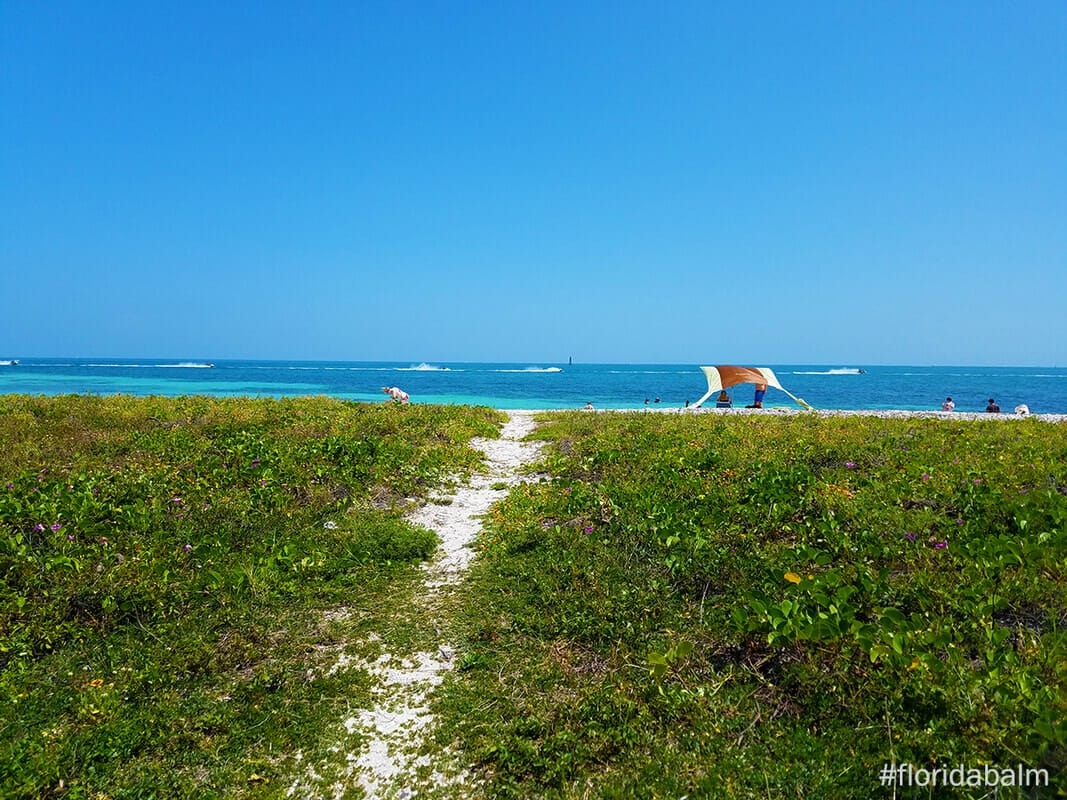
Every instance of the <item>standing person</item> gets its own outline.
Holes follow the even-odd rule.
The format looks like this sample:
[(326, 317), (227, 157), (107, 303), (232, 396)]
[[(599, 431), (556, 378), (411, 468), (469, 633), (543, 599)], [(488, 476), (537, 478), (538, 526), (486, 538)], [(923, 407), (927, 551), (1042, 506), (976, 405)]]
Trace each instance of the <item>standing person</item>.
[(390, 396), (391, 400), (399, 404), (407, 404), (409, 401), (409, 394), (398, 387), (382, 387), (382, 391)]
[(749, 408), (763, 408), (763, 401), (767, 388), (767, 384), (761, 383), (755, 384), (754, 403), (746, 407)]
[(945, 401), (941, 404), (942, 410), (951, 412), (955, 409), (955, 405), (951, 397), (947, 397)]
[(1001, 413), (1001, 409), (994, 399), (990, 398), (988, 402), (987, 408), (984, 410), (988, 413)]

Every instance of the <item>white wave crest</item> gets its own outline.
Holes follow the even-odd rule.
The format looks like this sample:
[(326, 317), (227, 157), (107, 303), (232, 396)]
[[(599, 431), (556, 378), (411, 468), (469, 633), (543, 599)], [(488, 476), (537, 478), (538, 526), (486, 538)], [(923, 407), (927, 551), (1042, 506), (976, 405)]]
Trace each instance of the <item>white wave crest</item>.
[(837, 368), (824, 371), (795, 371), (791, 374), (798, 375), (854, 375), (863, 374), (863, 370), (856, 368)]
[(508, 369), (492, 370), (496, 372), (509, 373), (559, 373), (563, 371), (562, 368), (556, 367), (550, 367), (546, 368), (538, 367), (525, 367), (527, 368), (515, 369)]
[(209, 363), (183, 362), (172, 364), (150, 364), (128, 363), (90, 363), (84, 364), (85, 367), (102, 368), (204, 368), (213, 368), (215, 364)]
[(450, 368), (435, 366), (424, 362), (422, 363), (405, 368), (396, 368), (400, 371), (451, 371)]

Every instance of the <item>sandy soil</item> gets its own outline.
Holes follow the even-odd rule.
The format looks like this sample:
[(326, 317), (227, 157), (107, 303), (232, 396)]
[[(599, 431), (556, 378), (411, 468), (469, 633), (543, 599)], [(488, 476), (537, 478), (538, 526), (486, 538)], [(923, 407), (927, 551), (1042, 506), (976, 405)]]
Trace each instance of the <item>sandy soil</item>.
[[(454, 651), (449, 643), (441, 641), (435, 652), (421, 652), (403, 661), (386, 654), (367, 668), (379, 681), (374, 708), (362, 711), (343, 722), (349, 732), (359, 729), (370, 742), (361, 753), (348, 755), (348, 774), (371, 798), (405, 798), (415, 795), (414, 774), (419, 767), (429, 767), (437, 784), (464, 779), (464, 774), (447, 774), (447, 769), (415, 754), (433, 722), (429, 709), (430, 694), (453, 664)], [(409, 522), (435, 530), (441, 541), (436, 559), (425, 567), (424, 588), (420, 600), (428, 614), (434, 614), (434, 597), (460, 581), (474, 553), (470, 546), (481, 527), (481, 519), (493, 503), (505, 496), (509, 487), (520, 482), (519, 468), (537, 457), (541, 443), (525, 443), (520, 440), (536, 427), (531, 412), (511, 412), (498, 440), (476, 440), (471, 444), (485, 452), (489, 470), (447, 497), (449, 504), (428, 503), (409, 515)]]

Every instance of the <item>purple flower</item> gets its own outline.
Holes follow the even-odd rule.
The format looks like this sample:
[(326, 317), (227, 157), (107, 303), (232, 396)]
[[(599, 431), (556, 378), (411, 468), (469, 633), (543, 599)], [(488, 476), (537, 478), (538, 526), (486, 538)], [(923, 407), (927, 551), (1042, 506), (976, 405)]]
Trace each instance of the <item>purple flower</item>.
[(6, 488), (9, 489), (9, 490), (14, 488), (14, 484), (12, 482), (8, 482), (6, 485)]
[(62, 527), (62, 526), (59, 522), (52, 524), (51, 529), (54, 532), (58, 532)]
[(964, 524), (964, 520), (962, 518), (958, 518), (956, 521), (956, 524), (961, 526), (962, 525)]
[(588, 525), (584, 528), (584, 532), (587, 534), (591, 534), (594, 528), (590, 525)]
[(563, 491), (566, 493), (570, 493), (572, 492), (572, 488), (570, 487), (566, 487)]
[(922, 477), (923, 480), (930, 480), (932, 476), (929, 474), (924, 474)]
[(257, 483), (261, 486), (265, 486), (267, 485), (267, 481), (265, 480), (261, 480)]
[(67, 535), (68, 541), (73, 541), (75, 540), (75, 536), (73, 534), (69, 534)]
[(173, 497), (171, 502), (174, 503), (179, 504), (183, 502), (182, 498), (180, 497)]
[(105, 537), (100, 537), (100, 543), (106, 545), (108, 544), (108, 539)]
[(39, 523), (33, 527), (33, 532), (42, 532), (45, 530), (45, 526), (43, 524)]
[(261, 462), (262, 461), (258, 458), (254, 458), (251, 463), (252, 468), (253, 467), (258, 467)]
[(187, 544), (183, 546), (183, 551), (187, 553), (191, 552), (193, 548), (191, 544)]
[(945, 549), (948, 547), (948, 543), (945, 539), (936, 543), (935, 546), (936, 549)]
[(904, 534), (905, 538), (909, 540), (909, 541), (913, 541), (917, 538), (917, 534), (913, 532), (909, 532)]
[(980, 479), (974, 479), (973, 481), (973, 485), (977, 486), (981, 483)]
[(850, 461), (846, 461), (845, 466), (850, 469), (854, 469), (857, 465), (856, 466), (855, 462)]

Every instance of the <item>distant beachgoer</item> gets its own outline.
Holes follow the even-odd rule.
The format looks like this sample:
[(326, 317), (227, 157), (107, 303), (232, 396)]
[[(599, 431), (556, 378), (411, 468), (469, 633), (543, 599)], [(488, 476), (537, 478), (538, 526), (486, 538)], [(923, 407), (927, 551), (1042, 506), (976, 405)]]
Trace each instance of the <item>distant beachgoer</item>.
[(656, 403), (660, 403), (661, 401), (659, 397), (657, 395), (654, 400), (653, 402)]
[(732, 400), (724, 388), (720, 393), (716, 401), (716, 408), (728, 408), (732, 407)]
[(755, 385), (754, 399), (753, 403), (745, 408), (763, 408), (763, 401), (768, 384), (760, 383)]
[(955, 406), (954, 402), (951, 397), (947, 397), (945, 401), (941, 404), (942, 410), (950, 412), (954, 410)]
[(1001, 409), (994, 399), (990, 398), (988, 402), (987, 408), (984, 410), (988, 413), (1001, 413)]
[(685, 408), (688, 408), (690, 404), (690, 400), (686, 398), (685, 403)]
[(382, 391), (390, 396), (390, 398), (393, 402), (405, 404), (409, 402), (409, 394), (398, 387), (382, 387)]
[(1026, 404), (1021, 404), (1016, 406), (1014, 410), (1016, 414), (1022, 415), (1026, 415), (1031, 412)]
[(644, 401), (644, 404), (647, 405), (649, 404), (650, 400), (647, 396)]
[(587, 402), (584, 407), (584, 410), (594, 410), (592, 403), (587, 401)]

